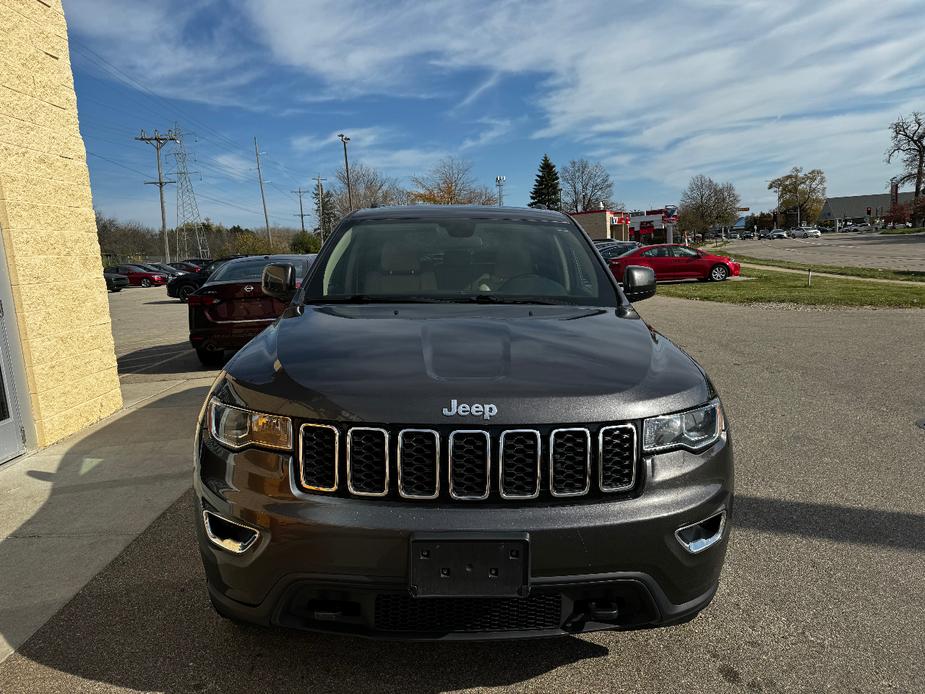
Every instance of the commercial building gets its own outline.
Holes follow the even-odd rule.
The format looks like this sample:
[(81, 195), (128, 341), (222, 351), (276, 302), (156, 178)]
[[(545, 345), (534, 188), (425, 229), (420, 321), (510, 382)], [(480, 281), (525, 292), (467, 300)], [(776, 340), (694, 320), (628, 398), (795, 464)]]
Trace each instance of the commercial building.
[[(891, 210), (891, 197), (889, 193), (836, 197), (827, 198), (824, 204), (818, 222), (863, 222), (868, 220), (868, 207), (871, 211), (870, 216), (874, 218), (881, 218)], [(910, 192), (898, 193), (898, 202), (901, 206), (912, 202), (914, 193)]]
[(65, 20), (60, 0), (0, 0), (0, 238), (0, 462), (31, 448), (42, 447), (63, 438), (118, 410), (122, 404), (113, 343), (107, 294), (103, 278), (84, 144), (80, 136)]
[(584, 212), (568, 213), (579, 224), (592, 239), (600, 239), (611, 238), (617, 240), (630, 240), (630, 218), (625, 212), (603, 209)]

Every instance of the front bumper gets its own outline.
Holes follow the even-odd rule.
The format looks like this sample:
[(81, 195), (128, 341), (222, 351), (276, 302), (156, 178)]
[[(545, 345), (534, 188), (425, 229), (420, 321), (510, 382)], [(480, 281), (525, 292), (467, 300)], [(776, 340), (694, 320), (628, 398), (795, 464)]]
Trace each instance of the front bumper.
[[(291, 455), (254, 449), (228, 452), (202, 431), (198, 440), (195, 485), (200, 507), (196, 524), (211, 597), (220, 613), (256, 623), (386, 638), (421, 639), (477, 639), (556, 635), (601, 629), (626, 629), (669, 625), (690, 619), (713, 600), (728, 540), (728, 528), (717, 543), (697, 555), (686, 551), (675, 537), (676, 530), (724, 511), (730, 519), (733, 501), (732, 452), (728, 434), (708, 450), (698, 454), (678, 451), (646, 458), (644, 486), (635, 498), (599, 499), (554, 504), (381, 501), (302, 494), (294, 490)], [(530, 552), (530, 595), (526, 598), (412, 598), (408, 592), (410, 539), (417, 534), (453, 533), (478, 538), (513, 532), (528, 533)], [(259, 531), (257, 542), (241, 555), (221, 549), (206, 537), (202, 509)]]

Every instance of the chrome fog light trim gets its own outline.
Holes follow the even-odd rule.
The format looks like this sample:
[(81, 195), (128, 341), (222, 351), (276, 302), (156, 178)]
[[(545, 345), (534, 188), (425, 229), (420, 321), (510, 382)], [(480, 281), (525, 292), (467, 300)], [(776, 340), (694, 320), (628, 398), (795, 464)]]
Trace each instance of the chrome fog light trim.
[(726, 510), (724, 509), (702, 520), (682, 527), (675, 531), (675, 537), (685, 550), (691, 554), (701, 553), (721, 540), (724, 532), (726, 520)]
[(260, 531), (237, 521), (226, 518), (208, 510), (203, 510), (203, 522), (206, 535), (212, 544), (234, 554), (243, 554), (256, 544), (260, 536)]

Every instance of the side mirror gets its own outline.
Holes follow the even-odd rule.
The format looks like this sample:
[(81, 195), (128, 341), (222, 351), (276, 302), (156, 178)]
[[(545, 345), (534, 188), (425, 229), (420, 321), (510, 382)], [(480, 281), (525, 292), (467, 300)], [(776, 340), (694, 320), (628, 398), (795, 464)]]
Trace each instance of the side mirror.
[(266, 266), (263, 271), (261, 282), (261, 287), (264, 294), (288, 303), (294, 297), (296, 289), (296, 279), (294, 266), (286, 263), (274, 263)]
[(629, 301), (634, 302), (643, 300), (654, 296), (656, 292), (656, 282), (654, 270), (648, 267), (638, 266), (628, 266), (625, 270), (623, 284), (623, 291)]

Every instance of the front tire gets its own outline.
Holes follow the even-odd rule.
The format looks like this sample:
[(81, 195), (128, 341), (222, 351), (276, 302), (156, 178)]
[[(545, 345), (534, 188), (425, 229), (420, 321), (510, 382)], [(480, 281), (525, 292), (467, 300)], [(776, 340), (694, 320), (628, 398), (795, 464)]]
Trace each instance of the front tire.
[(112, 287), (110, 291), (114, 293), (120, 292), (122, 289), (122, 287)]
[(151, 281), (147, 278), (143, 278), (140, 282), (140, 286), (144, 288), (147, 288), (151, 286)]
[(710, 272), (710, 280), (717, 282), (723, 281), (727, 279), (729, 275), (729, 269), (724, 265), (718, 264), (713, 267)]
[(802, 236), (803, 239), (807, 239), (808, 238), (808, 234), (806, 233), (805, 232)]
[(224, 350), (212, 350), (201, 347), (196, 347), (197, 356), (204, 367), (221, 367), (224, 363)]

